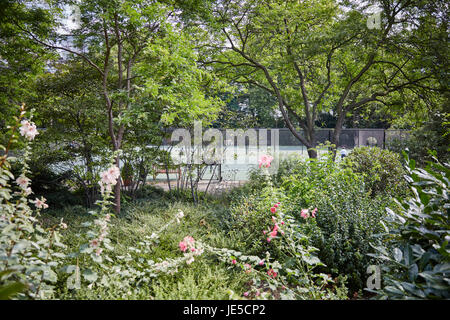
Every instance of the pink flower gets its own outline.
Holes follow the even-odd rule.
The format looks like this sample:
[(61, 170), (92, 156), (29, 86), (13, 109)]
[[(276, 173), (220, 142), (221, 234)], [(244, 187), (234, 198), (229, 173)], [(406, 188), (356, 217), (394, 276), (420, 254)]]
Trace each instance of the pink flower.
[(284, 221), (281, 221), (281, 225), (284, 225), (285, 224)]
[(308, 212), (310, 211), (307, 209), (302, 209), (301, 212), (301, 217), (305, 219), (307, 219), (309, 216)]
[(264, 265), (264, 260), (261, 260), (259, 263), (260, 266)]
[(275, 204), (274, 207), (276, 208), (280, 205), (277, 204)]
[(281, 205), (281, 202), (276, 203), (279, 205)]
[(112, 190), (111, 189), (111, 186), (116, 184), (118, 179), (120, 175), (120, 171), (118, 167), (114, 165), (104, 171), (100, 173), (101, 181), (100, 185), (102, 188), (102, 192), (103, 194), (103, 189), (102, 184), (106, 185), (108, 191)]
[(99, 241), (98, 239), (94, 239), (90, 241), (90, 246), (94, 248), (98, 247), (99, 245)]
[(46, 199), (42, 197), (41, 198), (41, 199), (36, 198), (34, 202), (35, 206), (40, 209), (44, 209), (48, 208), (48, 205), (45, 203)]
[(277, 276), (277, 272), (275, 272), (272, 268), (266, 273), (273, 278), (275, 278)]
[(274, 213), (276, 212), (276, 208), (275, 207), (271, 207), (270, 210), (273, 214)]
[(246, 298), (249, 294), (249, 292), (244, 292), (243, 294)]
[(16, 179), (16, 183), (24, 190), (28, 190), (27, 189), (30, 179), (29, 179), (26, 177), (22, 175)]
[(182, 240), (185, 242), (187, 246), (192, 247), (194, 246), (195, 240), (192, 236), (187, 236)]
[(236, 264), (237, 262), (234, 258), (232, 261), (232, 264)]
[(19, 130), (21, 135), (26, 137), (30, 141), (34, 139), (37, 134), (39, 134), (36, 128), (35, 124), (31, 123), (26, 120), (22, 120), (24, 121), (21, 121), (21, 126)]
[(118, 179), (120, 175), (120, 171), (118, 167), (114, 165), (115, 166), (111, 166), (107, 171), (112, 178), (116, 180)]
[(179, 247), (182, 252), (185, 252), (187, 249), (187, 245), (184, 241), (180, 241), (179, 243)]
[(263, 167), (267, 168), (271, 166), (270, 165), (273, 159), (273, 157), (269, 155), (262, 155), (259, 160), (259, 168)]
[(316, 213), (318, 209), (316, 208), (313, 209), (315, 210), (312, 210), (311, 214), (314, 219), (316, 214)]
[(277, 230), (273, 230), (270, 234), (271, 237), (274, 238), (275, 238), (277, 234)]
[(270, 237), (268, 237), (267, 240), (267, 242), (270, 242), (272, 238)]

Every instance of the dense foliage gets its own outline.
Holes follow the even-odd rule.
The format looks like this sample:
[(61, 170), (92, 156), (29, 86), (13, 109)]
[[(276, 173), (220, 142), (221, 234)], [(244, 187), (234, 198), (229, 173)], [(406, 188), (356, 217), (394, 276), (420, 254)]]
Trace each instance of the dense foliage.
[(407, 199), (399, 201), (396, 209), (387, 209), (394, 223), (388, 236), (390, 245), (388, 248), (381, 246), (376, 248), (378, 252), (373, 255), (382, 261), (384, 286), (378, 293), (380, 298), (401, 299), (448, 299), (450, 295), (449, 291), (450, 281), (450, 247), (449, 243), (450, 235), (449, 227), (450, 217), (449, 191), (450, 167), (448, 163), (441, 163), (436, 159), (425, 169), (415, 168), (415, 160), (409, 160), (406, 168), (408, 172), (408, 181), (413, 192), (413, 196)]
[(375, 197), (379, 195), (389, 195), (394, 196), (405, 193), (406, 184), (403, 177), (405, 173), (400, 162), (400, 154), (381, 149), (377, 147), (360, 147), (352, 150), (348, 157), (345, 158), (345, 166), (351, 168), (352, 171), (362, 176), (365, 184), (365, 190)]

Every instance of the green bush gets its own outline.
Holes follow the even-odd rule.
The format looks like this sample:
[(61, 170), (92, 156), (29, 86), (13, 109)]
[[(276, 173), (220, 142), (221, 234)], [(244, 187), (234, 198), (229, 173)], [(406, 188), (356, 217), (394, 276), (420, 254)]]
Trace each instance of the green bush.
[[(59, 173), (56, 173), (46, 165), (39, 165), (35, 162), (30, 162), (29, 177), (32, 181), (30, 186), (33, 192), (33, 197), (39, 198), (43, 195), (47, 200), (47, 204), (53, 208), (62, 208), (67, 206), (82, 205), (86, 204), (82, 190), (73, 191), (64, 183), (68, 179), (72, 179), (71, 172), (67, 171)], [(21, 166), (15, 165), (12, 169), (14, 175), (19, 177), (20, 167)]]
[(327, 178), (325, 182), (326, 188), (316, 193), (316, 206), (318, 210), (316, 216), (317, 225), (321, 232), (311, 233), (312, 245), (320, 249), (319, 256), (322, 262), (326, 264), (328, 271), (334, 274), (347, 275), (349, 288), (356, 291), (363, 288), (365, 284), (367, 266), (373, 263), (373, 260), (366, 255), (373, 251), (370, 244), (378, 244), (380, 240), (377, 235), (383, 231), (382, 221), (385, 215), (384, 211), (385, 201), (380, 198), (373, 199), (365, 193), (364, 186), (358, 179), (352, 180), (341, 179), (342, 173), (338, 172)]
[[(364, 287), (367, 266), (373, 261), (365, 255), (373, 250), (369, 244), (378, 242), (377, 234), (383, 230), (382, 220), (385, 215), (384, 208), (389, 199), (384, 200), (380, 197), (372, 198), (365, 189), (364, 178), (347, 167), (343, 167), (326, 157), (321, 160), (309, 160), (297, 163), (294, 174), (284, 178), (282, 185), (288, 197), (287, 204), (288, 212), (296, 218), (303, 232), (310, 237), (312, 246), (316, 247), (320, 250), (318, 254), (320, 259), (326, 266), (325, 271), (334, 274), (347, 275), (349, 287), (356, 291)], [(318, 207), (315, 224), (305, 223), (305, 219), (300, 216), (301, 209)]]
[(450, 299), (450, 203), (449, 199), (450, 183), (450, 167), (448, 163), (442, 164), (437, 161), (431, 164), (425, 169), (416, 169), (414, 160), (408, 160), (408, 180), (414, 195), (410, 198), (399, 203), (395, 210), (387, 209), (395, 223), (395, 228), (385, 236), (391, 240), (393, 250), (383, 247), (376, 247), (378, 253), (371, 255), (383, 260), (382, 272), (384, 283), (382, 288), (377, 292), (380, 298), (403, 299)]
[(360, 175), (364, 178), (364, 182), (366, 186), (366, 190), (371, 192), (372, 197), (379, 195), (393, 195), (393, 196), (402, 194), (406, 188), (406, 185), (403, 176), (405, 173), (402, 167), (399, 154), (388, 150), (384, 150), (377, 147), (359, 147), (352, 150), (352, 152), (344, 159), (343, 164), (346, 167), (350, 168), (356, 173)]

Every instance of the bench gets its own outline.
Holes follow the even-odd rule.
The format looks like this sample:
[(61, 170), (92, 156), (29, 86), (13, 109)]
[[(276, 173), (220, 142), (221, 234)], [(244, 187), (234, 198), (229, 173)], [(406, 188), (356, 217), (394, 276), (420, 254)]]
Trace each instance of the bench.
[(168, 171), (167, 168), (160, 165), (153, 165), (153, 180), (157, 180), (156, 179), (157, 174), (176, 174), (178, 175), (177, 180), (180, 180), (181, 178), (181, 168), (179, 167), (171, 169), (169, 167)]

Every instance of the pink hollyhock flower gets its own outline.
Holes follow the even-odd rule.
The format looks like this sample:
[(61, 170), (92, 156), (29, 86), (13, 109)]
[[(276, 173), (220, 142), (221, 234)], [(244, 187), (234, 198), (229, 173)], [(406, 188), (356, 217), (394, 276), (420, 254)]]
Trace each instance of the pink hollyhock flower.
[(46, 199), (42, 197), (41, 198), (41, 199), (36, 198), (34, 202), (35, 206), (40, 209), (44, 209), (48, 208), (48, 205), (45, 203)]
[(21, 121), (21, 126), (19, 130), (21, 135), (26, 137), (30, 141), (34, 139), (37, 134), (39, 134), (36, 128), (35, 124), (31, 123), (26, 120), (22, 120), (24, 121)]
[(16, 179), (16, 183), (24, 190), (26, 190), (28, 186), (30, 179), (29, 179), (26, 177), (22, 175)]
[(99, 245), (99, 241), (98, 239), (94, 239), (90, 241), (90, 246), (94, 248), (98, 247)]
[(236, 264), (237, 262), (234, 258), (232, 261), (232, 264)]
[(315, 210), (312, 210), (311, 214), (314, 219), (316, 214), (316, 213), (318, 209), (316, 208), (313, 209)]
[(279, 208), (277, 207), (280, 205), (276, 204), (274, 206), (275, 208)]
[(281, 225), (284, 225), (285, 224), (284, 221), (281, 221)]
[(262, 155), (259, 160), (259, 168), (263, 167), (267, 168), (271, 166), (270, 165), (273, 159), (273, 157), (269, 155)]
[(307, 219), (309, 216), (308, 212), (310, 211), (307, 209), (302, 209), (301, 212), (301, 217), (305, 219)]
[(271, 237), (268, 237), (267, 240), (267, 242), (270, 242), (271, 241)]
[(186, 246), (192, 247), (194, 246), (195, 240), (192, 236), (187, 236), (182, 240), (188, 245)]
[(264, 265), (264, 260), (261, 260), (259, 263), (260, 266)]
[(279, 228), (277, 223), (275, 223), (275, 227), (274, 225), (273, 231), (277, 231)]
[(281, 205), (281, 202), (276, 203), (279, 205)]
[(278, 275), (277, 274), (272, 268), (266, 273), (273, 278), (274, 278)]
[(271, 237), (274, 238), (275, 238), (277, 234), (277, 230), (273, 230), (270, 234)]
[(187, 250), (187, 246), (186, 242), (182, 241), (179, 242), (179, 247), (182, 252), (185, 252)]
[(244, 292), (243, 294), (246, 298), (249, 294), (249, 292)]
[(270, 210), (273, 214), (274, 213), (276, 212), (276, 208), (275, 207), (271, 207)]
[(25, 195), (27, 195), (27, 196), (31, 194), (32, 193), (32, 189), (29, 187), (25, 189), (24, 190)]
[(110, 185), (115, 184), (115, 182), (114, 178), (110, 175), (108, 171), (104, 171), (100, 173), (101, 178), (101, 182), (106, 185)]
[(117, 180), (118, 179), (120, 175), (120, 171), (118, 167), (116, 166), (111, 166), (107, 171), (111, 177), (115, 180)]

